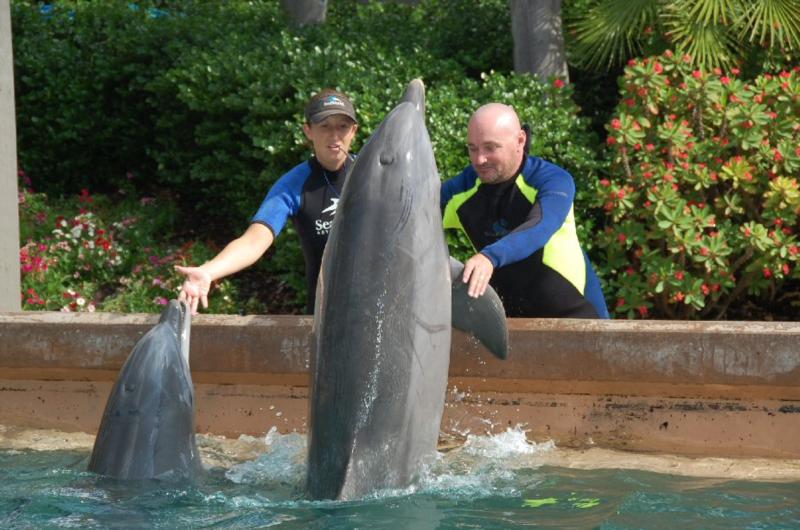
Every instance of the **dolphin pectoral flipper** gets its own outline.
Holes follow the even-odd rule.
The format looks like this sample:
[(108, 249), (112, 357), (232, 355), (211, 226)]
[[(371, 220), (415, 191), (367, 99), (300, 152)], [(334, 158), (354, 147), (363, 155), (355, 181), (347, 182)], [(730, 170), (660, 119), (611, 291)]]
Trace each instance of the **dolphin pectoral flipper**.
[(476, 298), (468, 296), (468, 285), (462, 281), (462, 276), (464, 265), (457, 260), (451, 257), (450, 264), (452, 287), (452, 326), (460, 330), (470, 333), (476, 338), (494, 355), (500, 359), (505, 360), (508, 355), (508, 332), (505, 312), (500, 298), (490, 285), (483, 296)]

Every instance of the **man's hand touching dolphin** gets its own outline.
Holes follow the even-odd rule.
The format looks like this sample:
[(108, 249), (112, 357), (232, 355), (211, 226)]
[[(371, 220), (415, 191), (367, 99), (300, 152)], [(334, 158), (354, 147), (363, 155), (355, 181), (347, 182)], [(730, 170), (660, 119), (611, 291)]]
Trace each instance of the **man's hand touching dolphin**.
[(494, 268), (491, 262), (485, 255), (478, 253), (465, 262), (464, 270), (462, 278), (464, 283), (469, 283), (468, 295), (474, 298), (481, 296), (485, 293), (488, 285), (493, 273)]

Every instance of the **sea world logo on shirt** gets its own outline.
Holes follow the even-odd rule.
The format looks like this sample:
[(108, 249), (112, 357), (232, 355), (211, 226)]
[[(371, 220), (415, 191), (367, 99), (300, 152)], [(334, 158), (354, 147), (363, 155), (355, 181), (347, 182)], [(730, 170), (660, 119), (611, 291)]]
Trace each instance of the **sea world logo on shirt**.
[(499, 238), (509, 234), (508, 223), (507, 219), (501, 219), (494, 222), (491, 228), (491, 232), (486, 233), (487, 236)]
[(326, 220), (320, 219), (315, 220), (315, 226), (317, 235), (324, 235), (328, 234), (332, 226), (333, 218), (337, 209), (339, 200), (338, 196), (331, 199), (331, 204), (322, 210), (320, 214), (328, 214), (329, 219)]

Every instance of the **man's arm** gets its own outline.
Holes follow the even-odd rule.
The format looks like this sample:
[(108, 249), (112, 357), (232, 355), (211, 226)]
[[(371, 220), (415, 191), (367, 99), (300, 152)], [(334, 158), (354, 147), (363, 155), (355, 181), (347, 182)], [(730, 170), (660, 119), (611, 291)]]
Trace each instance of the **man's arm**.
[(525, 181), (538, 191), (527, 220), (510, 233), (491, 245), (484, 247), (481, 251), (491, 262), (495, 268), (523, 260), (542, 248), (563, 224), (572, 207), (575, 191), (575, 186), (571, 175), (565, 170), (553, 164), (537, 158), (532, 158), (528, 161), (534, 166), (524, 172)]

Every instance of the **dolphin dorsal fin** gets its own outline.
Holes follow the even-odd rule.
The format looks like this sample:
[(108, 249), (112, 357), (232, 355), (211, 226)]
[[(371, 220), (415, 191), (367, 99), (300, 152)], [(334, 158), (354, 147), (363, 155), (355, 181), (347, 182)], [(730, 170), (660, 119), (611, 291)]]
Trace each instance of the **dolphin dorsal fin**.
[(451, 257), (450, 264), (452, 287), (452, 326), (460, 330), (470, 333), (476, 338), (494, 355), (500, 359), (505, 360), (508, 355), (508, 334), (506, 316), (501, 300), (493, 288), (489, 286), (483, 296), (474, 299), (468, 295), (468, 285), (462, 281), (462, 276), (464, 265), (457, 260)]

